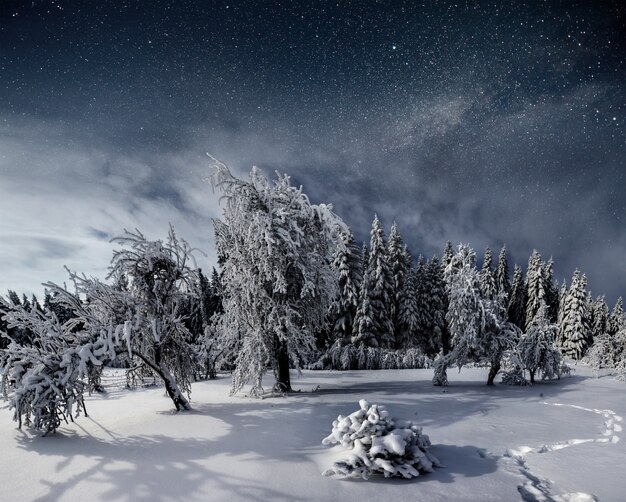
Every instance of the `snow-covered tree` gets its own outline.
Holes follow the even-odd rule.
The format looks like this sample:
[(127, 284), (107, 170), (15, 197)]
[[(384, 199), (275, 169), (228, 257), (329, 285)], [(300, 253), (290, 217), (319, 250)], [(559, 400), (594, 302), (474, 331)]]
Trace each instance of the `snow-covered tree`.
[(401, 349), (405, 349), (416, 346), (417, 340), (416, 336), (418, 328), (418, 301), (416, 287), (417, 280), (415, 271), (410, 269), (404, 281), (402, 292), (400, 296), (399, 313), (399, 327), (396, 333), (396, 339), (397, 347)]
[(129, 283), (126, 290), (99, 288), (96, 281), (73, 276), (77, 288), (92, 302), (99, 304), (106, 315), (118, 320), (120, 315), (124, 318), (124, 334), (129, 355), (138, 359), (163, 381), (167, 394), (172, 400), (177, 410), (187, 410), (191, 408), (185, 393), (189, 394), (194, 372), (194, 351), (190, 343), (191, 335), (185, 324), (181, 307), (189, 295), (193, 295), (198, 279), (192, 248), (182, 239), (178, 238), (171, 227), (166, 240), (149, 241), (140, 231), (129, 232), (112, 240), (125, 247), (114, 252), (108, 278), (125, 277)]
[(340, 230), (347, 231), (342, 221), (325, 205), (313, 205), (301, 189), (292, 186), (289, 176), (281, 175), (272, 184), (257, 168), (253, 168), (248, 182), (233, 176), (225, 165), (216, 161), (212, 176), (213, 185), (221, 189), (225, 203), (222, 220), (214, 220), (217, 251), (222, 264), (222, 278), (224, 311), (216, 327), (227, 350), (236, 355), (231, 392), (236, 393), (249, 381), (253, 381), (251, 395), (259, 396), (262, 392), (261, 378), (269, 365), (274, 369), (277, 391), (291, 390), (289, 371), (290, 362), (297, 368), (302, 360), (307, 360), (315, 347), (315, 332), (322, 329), (330, 305), (336, 294), (336, 275), (331, 262), (334, 247), (342, 242), (336, 235)]
[(547, 301), (546, 294), (545, 266), (538, 251), (534, 250), (529, 260), (526, 281), (526, 314), (524, 328), (527, 331), (530, 325), (541, 305)]
[(585, 289), (586, 285), (586, 276), (576, 269), (569, 290), (565, 300), (564, 312), (559, 334), (559, 344), (565, 355), (574, 359), (581, 359), (587, 349), (588, 330), (589, 332), (587, 306)]
[(416, 345), (420, 347), (424, 352), (432, 353), (431, 342), (431, 327), (432, 323), (430, 306), (431, 300), (431, 293), (422, 255), (419, 255), (417, 262), (417, 266), (415, 270), (415, 282), (417, 318), (416, 335)]
[(422, 433), (422, 429), (410, 421), (392, 419), (384, 406), (372, 404), (363, 399), (359, 401), (359, 410), (345, 417), (341, 415), (334, 421), (331, 434), (322, 441), (324, 445), (339, 444), (350, 453), (344, 461), (335, 462), (332, 468), (324, 471), (323, 475), (330, 476), (337, 474), (350, 477), (360, 477), (367, 480), (373, 473), (381, 473), (386, 477), (415, 478), (421, 473), (432, 472), (434, 467), (442, 467), (437, 458), (427, 450), (431, 444), (428, 436)]
[(362, 268), (360, 252), (350, 231), (340, 232), (341, 242), (334, 248), (333, 265), (337, 272), (338, 289), (336, 298), (332, 308), (332, 319), (334, 327), (333, 340), (341, 340), (342, 344), (350, 343), (356, 311), (358, 307)]
[(592, 338), (595, 339), (599, 336), (607, 332), (607, 325), (609, 317), (609, 310), (604, 296), (599, 296), (593, 303), (592, 309), (593, 309), (591, 332)]
[(530, 376), (530, 382), (535, 383), (535, 374), (540, 374), (543, 379), (549, 379), (560, 376), (560, 369), (562, 364), (560, 352), (555, 343), (558, 330), (558, 326), (550, 322), (547, 305), (542, 305), (538, 311), (527, 332), (521, 336), (517, 349), (522, 369), (527, 370)]
[[(1, 381), (1, 391), (14, 410), (14, 419), (21, 429), (23, 423), (47, 434), (54, 431), (64, 422), (72, 421), (81, 414), (87, 414), (84, 399), (84, 393), (99, 386), (100, 367), (115, 358), (114, 347), (122, 327), (104, 323), (96, 305), (84, 304), (78, 297), (59, 288), (55, 293), (60, 296), (56, 301), (73, 306), (74, 318), (61, 323), (52, 310), (27, 309), (22, 305), (3, 303), (7, 307), (5, 318), (8, 326), (29, 330), (33, 335), (32, 343), (24, 345), (18, 340), (12, 340), (2, 356)], [(49, 284), (53, 288), (59, 287)]]
[(526, 316), (526, 291), (521, 267), (515, 264), (513, 282), (509, 302), (508, 315), (509, 321), (522, 329), (524, 328)]
[(433, 356), (441, 350), (445, 353), (449, 352), (449, 336), (446, 316), (448, 305), (448, 299), (443, 271), (440, 266), (437, 257), (433, 256), (427, 263), (424, 276), (425, 288), (428, 292), (428, 303), (429, 319), (431, 323), (429, 327), (430, 339), (430, 348), (425, 352)]
[(552, 256), (544, 266), (545, 290), (545, 297), (548, 319), (552, 322), (556, 322), (558, 316), (559, 302), (559, 292), (558, 285), (554, 282), (553, 261)]
[(460, 368), (468, 362), (489, 362), (491, 366), (487, 383), (491, 385), (500, 367), (500, 361), (504, 352), (517, 342), (520, 332), (513, 324), (506, 322), (503, 297), (492, 300), (483, 296), (481, 292), (480, 276), (475, 267), (475, 253), (468, 245), (460, 245), (459, 250), (446, 269), (445, 277), (448, 290), (449, 304), (446, 318), (452, 337), (451, 342), (452, 348), (450, 353), (439, 357), (435, 363), (435, 374), (432, 381), (436, 385), (443, 385), (447, 383), (446, 368), (453, 364)]
[[(565, 312), (565, 302), (567, 297), (568, 289), (565, 279), (561, 285), (559, 293), (559, 304), (557, 316), (557, 323), (560, 327), (562, 324)], [(560, 334), (558, 340), (560, 344)]]
[(502, 246), (499, 256), (495, 276), (496, 290), (498, 294), (504, 293), (509, 301), (511, 297), (511, 284), (509, 274), (506, 245)]
[(400, 305), (402, 302), (402, 296), (406, 279), (411, 270), (411, 258), (395, 221), (391, 228), (388, 246), (388, 261), (391, 274), (392, 288), (392, 294), (390, 304), (390, 314), (396, 347), (402, 340), (402, 336), (400, 332), (402, 328), (400, 318)]
[(493, 257), (492, 256), (492, 252), (490, 248), (486, 246), (484, 253), (484, 257), (483, 264), (480, 275), (480, 280), (481, 292), (484, 297), (492, 300), (496, 294), (497, 288), (492, 268)]
[[(361, 300), (368, 303), (367, 308), (360, 308), (357, 312), (357, 320), (355, 324), (356, 331), (353, 331), (353, 344), (358, 345), (363, 344), (371, 346), (378, 346), (388, 348), (394, 346), (393, 325), (391, 319), (391, 304), (393, 296), (393, 285), (384, 233), (379, 219), (376, 214), (372, 225), (368, 266), (362, 281)], [(359, 313), (364, 315), (367, 313), (372, 317), (363, 323), (359, 318)], [(361, 327), (367, 327), (366, 331), (361, 331)]]
[(623, 306), (623, 302), (622, 297), (619, 297), (611, 313), (607, 322), (607, 330), (610, 334), (614, 335), (619, 331), (626, 328), (626, 319), (624, 315)]

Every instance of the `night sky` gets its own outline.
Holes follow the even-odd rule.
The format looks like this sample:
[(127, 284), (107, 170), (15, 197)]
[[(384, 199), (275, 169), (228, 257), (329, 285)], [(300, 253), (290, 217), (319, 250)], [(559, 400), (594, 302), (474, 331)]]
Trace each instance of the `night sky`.
[(395, 219), (414, 254), (440, 254), (446, 240), (470, 243), (480, 255), (487, 244), (497, 252), (506, 241), (512, 263), (526, 264), (533, 247), (555, 260), (556, 278), (569, 280), (576, 266), (587, 274), (593, 294), (607, 294), (610, 303), (626, 291), (626, 9), (617, 2), (408, 2), (341, 1), (337, 2), (107, 1), (1, 1), (0, 10), (0, 288), (41, 293), (42, 280), (64, 281), (64, 267), (104, 277), (112, 248), (107, 239), (124, 229), (137, 227), (153, 238), (164, 236), (170, 221), (184, 238), (207, 253), (198, 263), (205, 268), (214, 264), (212, 217), (219, 215), (218, 197), (208, 185), (208, 151), (242, 176), (256, 164), (268, 174), (287, 171), (315, 202), (331, 202), (361, 240), (367, 239), (375, 211), (388, 230)]

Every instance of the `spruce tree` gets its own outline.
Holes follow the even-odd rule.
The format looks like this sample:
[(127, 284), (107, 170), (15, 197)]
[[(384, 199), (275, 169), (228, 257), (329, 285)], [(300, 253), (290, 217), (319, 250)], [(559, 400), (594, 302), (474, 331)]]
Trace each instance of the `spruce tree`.
[(560, 327), (564, 318), (565, 308), (565, 301), (568, 293), (568, 289), (566, 281), (564, 280), (561, 286), (559, 293), (559, 304), (557, 318), (557, 323)]
[(523, 330), (524, 328), (526, 316), (525, 310), (526, 306), (526, 290), (521, 267), (515, 264), (513, 281), (509, 303), (508, 312), (509, 321), (516, 325), (519, 328)]
[(546, 303), (547, 298), (546, 291), (545, 268), (541, 256), (537, 250), (534, 250), (529, 260), (526, 281), (526, 316), (523, 331), (527, 331), (542, 303)]
[(626, 328), (626, 322), (624, 316), (623, 305), (623, 301), (621, 295), (617, 300), (615, 305), (611, 313), (607, 323), (607, 330), (609, 334), (613, 336), (617, 334), (622, 329)]
[(480, 275), (480, 282), (482, 295), (486, 298), (493, 299), (496, 294), (496, 284), (492, 268), (492, 262), (493, 260), (491, 248), (485, 247), (483, 264)]
[(399, 312), (399, 329), (396, 333), (396, 341), (398, 349), (405, 349), (417, 346), (418, 313), (417, 281), (415, 271), (410, 270), (404, 280), (403, 289), (400, 299)]
[[(363, 293), (362, 303), (367, 300), (368, 308), (361, 308), (361, 315), (371, 315), (371, 327), (366, 323), (360, 322), (356, 338), (360, 344), (371, 344), (384, 348), (391, 348), (395, 342), (393, 335), (393, 325), (391, 319), (391, 304), (393, 297), (393, 285), (391, 271), (388, 260), (388, 256), (384, 233), (379, 218), (375, 215), (372, 225), (368, 267), (363, 278), (362, 295)], [(361, 326), (367, 326), (367, 332), (360, 332)]]
[(609, 311), (604, 296), (598, 296), (593, 304), (593, 319), (591, 327), (591, 332), (594, 339), (607, 332), (607, 326), (609, 315)]
[(429, 355), (434, 355), (443, 349), (444, 354), (449, 352), (450, 346), (448, 329), (446, 319), (446, 315), (448, 307), (448, 297), (443, 273), (436, 255), (427, 262), (425, 274), (425, 282), (428, 293), (428, 301), (429, 318), (431, 322), (430, 328), (430, 344)]
[(552, 256), (544, 266), (545, 288), (545, 296), (548, 320), (552, 323), (556, 322), (558, 316), (559, 300), (559, 291), (557, 286), (554, 281), (553, 264)]
[(587, 323), (588, 319), (586, 295), (585, 289), (586, 285), (586, 277), (577, 269), (574, 274), (571, 285), (565, 300), (564, 316), (560, 328), (560, 344), (565, 355), (574, 359), (579, 360), (586, 352), (589, 327)]
[(333, 257), (333, 265), (337, 274), (338, 287), (337, 296), (332, 308), (334, 332), (332, 336), (333, 340), (341, 340), (342, 345), (349, 343), (352, 334), (354, 321), (359, 303), (360, 288), (362, 268), (360, 252), (350, 231), (346, 230), (340, 234), (340, 240), (335, 249)]
[(430, 307), (430, 294), (428, 281), (422, 255), (420, 254), (415, 272), (417, 304), (417, 345), (426, 353), (432, 353), (430, 337), (431, 338), (431, 331), (432, 323)]
[(508, 265), (506, 245), (502, 246), (498, 259), (498, 264), (495, 275), (496, 288), (497, 294), (506, 294), (507, 299), (510, 300), (511, 294), (511, 284), (509, 276), (509, 269)]
[(411, 266), (411, 258), (400, 234), (396, 222), (394, 222), (391, 229), (388, 248), (388, 258), (392, 279), (392, 287), (393, 291), (390, 306), (390, 314), (393, 327), (394, 337), (398, 343), (402, 336), (400, 333), (401, 329), (399, 315), (401, 299), (407, 274), (410, 270)]

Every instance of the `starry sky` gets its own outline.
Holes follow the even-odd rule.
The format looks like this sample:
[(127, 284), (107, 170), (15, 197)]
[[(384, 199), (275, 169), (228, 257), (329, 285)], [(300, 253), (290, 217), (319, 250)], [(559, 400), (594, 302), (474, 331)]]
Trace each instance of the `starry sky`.
[(0, 288), (40, 293), (42, 280), (64, 281), (64, 267), (103, 277), (113, 248), (108, 240), (125, 228), (138, 228), (154, 239), (165, 235), (169, 221), (192, 244), (206, 252), (197, 261), (204, 269), (214, 264), (212, 217), (220, 215), (219, 196), (208, 186), (208, 151), (243, 176), (256, 164), (270, 175), (276, 170), (290, 174), (316, 202), (331, 203), (361, 241), (367, 239), (374, 212), (388, 229), (395, 220), (414, 255), (440, 253), (446, 241), (471, 243), (480, 255), (487, 244), (497, 251), (506, 242), (511, 263), (526, 264), (533, 247), (555, 260), (556, 278), (569, 280), (576, 266), (586, 273), (593, 294), (606, 294), (610, 303), (626, 291), (626, 65), (626, 8), (618, 1), (443, 2), (383, 1), (165, 1), (3, 0), (0, 4)]

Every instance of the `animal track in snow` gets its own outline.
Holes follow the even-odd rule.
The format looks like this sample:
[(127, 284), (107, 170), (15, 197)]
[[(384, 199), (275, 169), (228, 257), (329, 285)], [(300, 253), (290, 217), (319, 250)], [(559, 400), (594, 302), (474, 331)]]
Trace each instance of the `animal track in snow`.
[(578, 492), (555, 495), (551, 494), (553, 483), (550, 479), (533, 474), (526, 464), (526, 455), (535, 453), (540, 454), (559, 450), (580, 444), (595, 442), (600, 443), (616, 443), (621, 440), (618, 433), (622, 432), (622, 427), (619, 423), (624, 419), (611, 410), (603, 410), (587, 408), (576, 405), (557, 403), (550, 403), (543, 401), (545, 405), (560, 407), (568, 407), (601, 415), (606, 419), (603, 423), (604, 427), (601, 431), (600, 437), (587, 439), (573, 439), (542, 445), (538, 447), (522, 446), (515, 449), (508, 449), (503, 456), (514, 460), (518, 472), (528, 480), (518, 486), (518, 490), (524, 502), (592, 502), (598, 500), (594, 495)]

